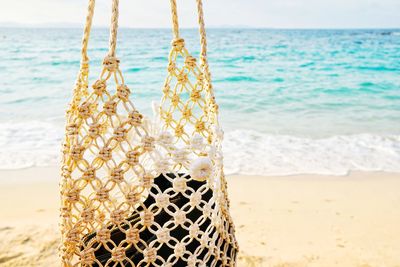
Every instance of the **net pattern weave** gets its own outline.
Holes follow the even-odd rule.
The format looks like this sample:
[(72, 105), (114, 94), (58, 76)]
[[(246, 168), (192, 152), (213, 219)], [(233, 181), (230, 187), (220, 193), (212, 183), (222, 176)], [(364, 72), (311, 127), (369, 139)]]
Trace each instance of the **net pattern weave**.
[(171, 0), (173, 28), (174, 33), (162, 98), (159, 105), (154, 105), (155, 114), (153, 118), (143, 116), (130, 99), (131, 91), (124, 81), (116, 51), (119, 0), (113, 0), (109, 51), (103, 62), (103, 67), (98, 79), (89, 86), (89, 63), (87, 48), (95, 4), (95, 0), (89, 0), (88, 13), (83, 37), (81, 66), (71, 102), (68, 108), (65, 139), (63, 144), (62, 177), (60, 185), (61, 199), (61, 226), (62, 239), (60, 250), (62, 266), (206, 266), (236, 266), (237, 243), (235, 238), (234, 227), (230, 214), (226, 180), (223, 171), (223, 159), (221, 148), (223, 134), (218, 122), (218, 109), (213, 92), (206, 53), (206, 38), (201, 0), (197, 0), (201, 44), (200, 63), (186, 50), (184, 40), (180, 38), (175, 0)]

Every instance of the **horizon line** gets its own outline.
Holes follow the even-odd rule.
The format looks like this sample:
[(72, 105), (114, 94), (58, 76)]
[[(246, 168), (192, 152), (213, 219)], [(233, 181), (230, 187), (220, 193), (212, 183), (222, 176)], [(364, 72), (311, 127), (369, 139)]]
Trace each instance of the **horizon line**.
[[(316, 26), (304, 27), (264, 26), (260, 25), (248, 25), (238, 24), (236, 25), (223, 24), (219, 25), (207, 25), (207, 28), (212, 29), (259, 29), (282, 30), (374, 30), (378, 29), (387, 30), (396, 30), (400, 29), (400, 25), (396, 26), (354, 26), (336, 27), (332, 26), (320, 27)], [(25, 23), (21, 23), (13, 21), (0, 21), (0, 28), (27, 28), (68, 29), (82, 29), (84, 25), (80, 23), (63, 22), (55, 23), (57, 22), (43, 23), (33, 23), (29, 24)], [(163, 27), (147, 26), (142, 27), (128, 26), (120, 26), (121, 29), (171, 29), (171, 26)], [(93, 29), (100, 29), (109, 28), (109, 25), (93, 25)], [(181, 27), (181, 29), (198, 29), (198, 26), (187, 26), (185, 27)]]
[[(396, 27), (381, 27), (377, 26), (371, 27), (278, 27), (256, 26), (244, 26), (240, 25), (234, 26), (216, 26), (211, 25), (206, 27), (209, 29), (256, 29), (279, 30), (400, 30), (400, 26)], [(0, 22), (0, 28), (7, 28), (11, 29), (15, 28), (47, 29), (83, 29), (83, 24), (82, 26), (76, 25), (39, 25), (3, 25), (2, 26)], [(171, 27), (140, 27), (124, 26), (120, 26), (119, 29), (126, 29), (149, 30), (171, 30)], [(99, 26), (93, 26), (92, 29), (109, 29), (109, 26), (101, 25)], [(189, 30), (198, 29), (198, 27), (180, 27), (184, 30)]]

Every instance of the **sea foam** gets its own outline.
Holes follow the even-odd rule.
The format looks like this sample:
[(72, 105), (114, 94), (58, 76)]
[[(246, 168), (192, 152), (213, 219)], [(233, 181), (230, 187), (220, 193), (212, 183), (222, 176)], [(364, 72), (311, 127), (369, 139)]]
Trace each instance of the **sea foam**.
[[(226, 132), (223, 145), (225, 169), (226, 174), (268, 175), (318, 174), (335, 175), (344, 175), (352, 170), (367, 171), (377, 171), (400, 172), (400, 135), (386, 135), (366, 134), (342, 135), (323, 138), (308, 138), (285, 135), (267, 134), (250, 130), (234, 130)], [(31, 122), (7, 123), (0, 124), (0, 169), (17, 169), (35, 166), (55, 166), (59, 162), (61, 143), (63, 135), (63, 125), (47, 122), (35, 121)]]

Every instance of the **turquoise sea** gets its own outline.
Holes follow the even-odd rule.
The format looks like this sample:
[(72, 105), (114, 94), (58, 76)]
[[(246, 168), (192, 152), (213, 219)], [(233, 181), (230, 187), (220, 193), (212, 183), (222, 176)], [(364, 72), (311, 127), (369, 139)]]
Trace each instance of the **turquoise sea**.
[[(384, 171), (400, 171), (400, 30), (393, 29), (371, 30), (300, 30), (256, 29), (208, 29), (209, 57), (217, 99), (220, 105), (222, 123), (225, 130), (225, 164), (228, 173), (287, 175), (301, 173), (344, 174), (351, 170)], [(63, 132), (64, 109), (69, 101), (79, 66), (81, 29), (68, 29), (0, 28), (0, 168), (16, 168), (56, 164)], [(151, 114), (151, 101), (160, 99), (162, 86), (166, 73), (167, 59), (172, 33), (169, 29), (120, 29), (119, 34), (119, 44), (117, 52), (126, 81), (132, 90), (134, 104), (146, 114)], [(93, 82), (99, 73), (101, 61), (107, 52), (108, 29), (94, 29), (89, 46), (89, 53), (91, 60), (91, 76)], [(188, 48), (194, 55), (198, 55), (199, 47), (197, 30), (182, 30)]]

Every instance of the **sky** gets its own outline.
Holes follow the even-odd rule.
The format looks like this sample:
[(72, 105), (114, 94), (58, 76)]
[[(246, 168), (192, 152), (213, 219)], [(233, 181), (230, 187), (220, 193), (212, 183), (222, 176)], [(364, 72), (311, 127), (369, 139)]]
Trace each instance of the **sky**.
[[(400, 0), (203, 0), (204, 4), (206, 23), (208, 27), (248, 27), (283, 28), (400, 28)], [(83, 24), (86, 10), (87, 0), (0, 0), (0, 25), (43, 26), (79, 26)], [(120, 25), (124, 27), (145, 28), (165, 28), (170, 26), (170, 9), (168, 0), (120, 0)], [(196, 11), (195, 0), (177, 0), (181, 27), (196, 27)], [(111, 0), (97, 0), (96, 7), (96, 14), (94, 21), (94, 26), (107, 26), (110, 19), (110, 12)]]

